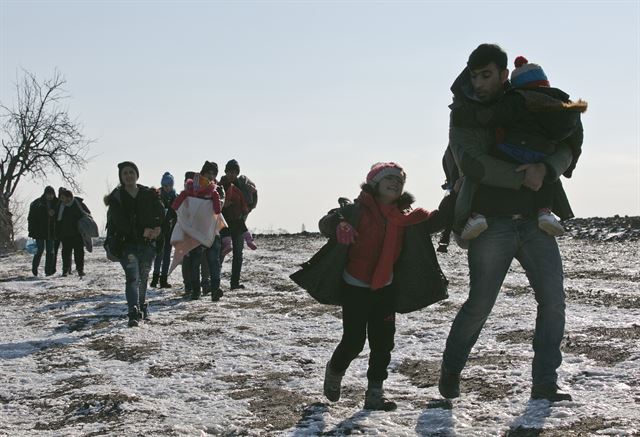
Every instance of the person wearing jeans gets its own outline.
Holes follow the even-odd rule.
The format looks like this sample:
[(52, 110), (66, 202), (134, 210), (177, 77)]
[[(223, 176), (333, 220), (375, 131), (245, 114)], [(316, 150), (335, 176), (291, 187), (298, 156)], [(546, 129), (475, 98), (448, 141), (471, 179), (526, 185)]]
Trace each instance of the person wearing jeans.
[(137, 184), (139, 176), (138, 167), (132, 162), (126, 161), (118, 164), (120, 184), (105, 199), (105, 203), (108, 207), (107, 216), (107, 230), (108, 236), (121, 244), (119, 256), (121, 265), (125, 273), (125, 293), (128, 307), (129, 327), (138, 326), (140, 320), (149, 320), (149, 311), (146, 299), (146, 291), (148, 278), (156, 252), (156, 241), (160, 235), (165, 216), (164, 208), (156, 191), (145, 186)]
[(56, 230), (56, 214), (58, 206), (58, 201), (55, 195), (55, 191), (52, 186), (47, 186), (42, 196), (33, 201), (30, 205), (28, 217), (28, 228), (29, 236), (35, 240), (37, 245), (37, 249), (32, 261), (32, 272), (34, 276), (37, 276), (42, 255), (46, 250), (45, 265), (45, 275), (49, 276), (55, 273), (56, 267), (55, 232)]
[[(513, 259), (519, 260), (526, 273), (538, 304), (533, 349), (531, 398), (554, 401), (571, 400), (571, 396), (560, 391), (557, 372), (562, 360), (560, 344), (564, 334), (565, 308), (562, 261), (556, 240), (539, 228), (537, 222), (536, 193), (544, 183), (552, 183), (571, 168), (574, 157), (572, 152), (575, 140), (582, 140), (582, 125), (576, 126), (576, 134), (559, 143), (556, 150), (539, 162), (519, 165), (493, 156), (490, 152), (496, 147), (497, 129), (486, 127), (468, 127), (463, 118), (476, 112), (473, 108), (482, 108), (498, 102), (510, 88), (508, 80), (507, 55), (498, 45), (481, 43), (469, 56), (467, 66), (450, 87), (455, 96), (451, 108), (449, 136), (449, 147), (460, 175), (460, 190), (457, 197), (452, 230), (459, 236), (473, 211), (486, 217), (487, 228), (474, 239), (469, 240), (468, 257), (470, 288), (468, 297), (453, 321), (443, 355), (438, 386), (441, 395), (448, 399), (460, 396), (460, 377), (470, 353), (492, 309)], [(560, 216), (572, 217), (569, 201), (565, 197), (554, 200), (554, 210)]]
[(538, 229), (537, 218), (534, 214), (530, 218), (510, 217), (488, 218), (488, 229), (469, 243), (468, 258), (470, 277), (470, 288), (469, 295), (453, 322), (447, 342), (443, 360), (444, 367), (450, 372), (459, 373), (463, 370), (471, 349), (477, 340), (483, 326), (491, 312), (505, 277), (514, 258), (522, 265), (533, 289), (538, 308), (533, 345), (534, 355), (532, 370), (533, 385), (555, 384), (557, 380), (556, 370), (562, 362), (560, 347), (564, 332), (565, 318), (565, 296), (563, 288), (563, 272), (560, 254), (555, 238)]
[[(220, 287), (220, 280), (221, 268), (220, 259), (221, 239), (219, 235), (216, 235), (211, 247), (199, 246), (189, 253), (192, 268), (190, 277), (195, 278), (200, 278), (199, 267), (206, 265), (210, 276), (205, 280), (210, 284), (211, 296), (212, 301), (217, 301), (222, 297), (223, 293)], [(194, 290), (200, 290), (201, 284), (197, 280), (191, 284)]]

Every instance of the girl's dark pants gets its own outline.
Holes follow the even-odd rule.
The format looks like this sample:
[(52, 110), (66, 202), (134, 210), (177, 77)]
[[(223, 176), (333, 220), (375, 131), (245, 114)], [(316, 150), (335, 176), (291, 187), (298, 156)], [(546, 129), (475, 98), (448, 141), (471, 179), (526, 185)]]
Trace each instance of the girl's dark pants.
[(341, 341), (334, 352), (330, 361), (332, 370), (338, 373), (343, 373), (364, 348), (365, 342), (368, 338), (370, 350), (369, 363), (367, 378), (371, 381), (384, 381), (388, 376), (387, 367), (390, 363), (391, 353), (394, 347), (395, 319), (393, 296), (389, 286), (375, 291), (365, 288), (350, 285), (343, 282), (343, 303), (342, 307), (343, 333)]

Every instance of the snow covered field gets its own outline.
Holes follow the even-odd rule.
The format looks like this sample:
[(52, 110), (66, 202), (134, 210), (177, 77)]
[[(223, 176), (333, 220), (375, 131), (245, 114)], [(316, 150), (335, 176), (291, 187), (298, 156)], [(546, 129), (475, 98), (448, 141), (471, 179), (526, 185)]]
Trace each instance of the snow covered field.
[[(341, 334), (340, 309), (318, 305), (287, 277), (325, 241), (317, 235), (258, 236), (258, 251), (246, 251), (243, 279), (248, 289), (226, 293), (220, 302), (184, 300), (178, 270), (171, 277), (174, 289), (149, 291), (153, 321), (138, 328), (127, 328), (122, 269), (106, 259), (100, 247), (87, 257), (86, 277), (31, 277), (29, 255), (23, 252), (0, 259), (0, 435), (20, 435), (273, 436), (277, 435), (496, 436), (640, 435), (640, 275), (638, 242), (605, 242), (560, 238), (566, 273), (567, 319), (561, 385), (574, 396), (574, 401), (554, 404), (529, 399), (532, 332), (536, 305), (522, 269), (515, 263), (503, 286), (503, 291), (463, 373), (462, 396), (450, 403), (442, 401), (437, 390), (438, 367), (450, 324), (466, 295), (468, 282), (465, 252), (455, 247), (439, 258), (450, 282), (450, 299), (419, 312), (397, 317), (396, 344), (385, 389), (400, 407), (394, 413), (362, 411), (367, 353), (355, 360), (344, 379), (342, 400), (331, 404), (321, 396), (324, 367)], [(223, 268), (225, 290), (228, 290), (229, 259)]]

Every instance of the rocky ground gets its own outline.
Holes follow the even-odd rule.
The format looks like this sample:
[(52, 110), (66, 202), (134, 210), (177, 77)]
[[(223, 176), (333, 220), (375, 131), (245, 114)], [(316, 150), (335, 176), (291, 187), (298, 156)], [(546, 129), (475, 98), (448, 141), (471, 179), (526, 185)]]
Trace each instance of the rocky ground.
[[(99, 248), (88, 257), (87, 278), (31, 277), (29, 270), (30, 256), (22, 251), (0, 258), (0, 435), (131, 435), (310, 436), (315, 435), (454, 436), (539, 436), (640, 435), (640, 275), (637, 218), (575, 219), (567, 225), (569, 235), (559, 238), (566, 274), (567, 322), (563, 364), (560, 370), (561, 383), (574, 397), (574, 401), (555, 404), (528, 399), (535, 302), (523, 271), (515, 262), (503, 286), (503, 291), (463, 373), (461, 398), (451, 402), (441, 400), (436, 387), (441, 353), (452, 319), (465, 298), (468, 281), (465, 252), (455, 247), (438, 258), (450, 281), (450, 298), (425, 310), (398, 317), (396, 343), (386, 387), (388, 393), (400, 406), (393, 414), (361, 410), (366, 382), (366, 353), (354, 361), (345, 378), (342, 400), (332, 404), (320, 395), (324, 365), (341, 336), (340, 309), (316, 304), (287, 277), (326, 241), (317, 234), (257, 236), (258, 251), (246, 253), (244, 276), (247, 289), (226, 293), (220, 302), (184, 300), (181, 288), (149, 291), (153, 321), (138, 328), (127, 328), (120, 265), (108, 262)], [(224, 286), (228, 283), (229, 261), (224, 266)], [(177, 271), (170, 279), (177, 285), (180, 277)]]

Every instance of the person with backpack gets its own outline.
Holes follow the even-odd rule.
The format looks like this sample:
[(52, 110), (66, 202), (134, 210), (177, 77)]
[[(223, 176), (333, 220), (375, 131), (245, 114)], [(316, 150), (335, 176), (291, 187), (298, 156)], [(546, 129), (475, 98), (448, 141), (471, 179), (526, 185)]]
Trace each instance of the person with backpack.
[(232, 159), (225, 165), (225, 175), (219, 180), (225, 191), (226, 196), (222, 212), (228, 227), (221, 232), (222, 240), (222, 249), (221, 258), (232, 251), (232, 269), (230, 283), (231, 290), (244, 289), (244, 285), (240, 283), (240, 278), (243, 259), (243, 249), (245, 242), (252, 251), (257, 248), (251, 234), (246, 225), (246, 220), (250, 212), (257, 206), (258, 194), (255, 184), (245, 175), (240, 175), (240, 168), (237, 160)]
[(53, 186), (45, 187), (43, 195), (34, 200), (30, 205), (28, 216), (28, 235), (36, 241), (37, 249), (32, 261), (32, 274), (37, 277), (42, 254), (46, 251), (44, 272), (46, 276), (50, 276), (54, 274), (56, 270), (55, 242), (56, 240), (56, 215), (58, 207), (58, 203)]
[(164, 222), (165, 212), (156, 190), (137, 183), (139, 176), (139, 170), (135, 163), (127, 160), (118, 164), (118, 174), (120, 183), (104, 200), (108, 208), (107, 215), (107, 231), (108, 237), (120, 242), (120, 263), (125, 273), (125, 292), (128, 308), (128, 327), (138, 326), (141, 320), (148, 321), (150, 316), (146, 295), (148, 278), (156, 252), (157, 241), (161, 234), (161, 228)]

